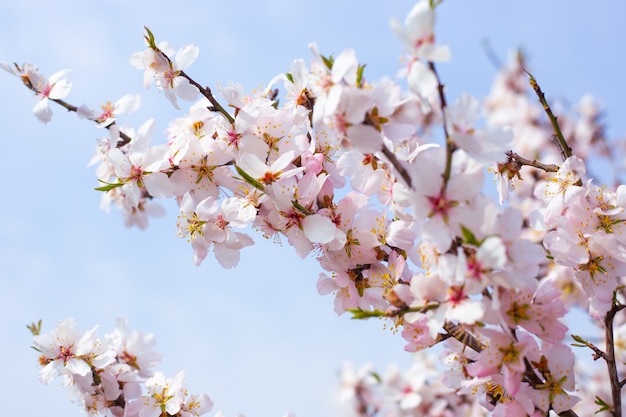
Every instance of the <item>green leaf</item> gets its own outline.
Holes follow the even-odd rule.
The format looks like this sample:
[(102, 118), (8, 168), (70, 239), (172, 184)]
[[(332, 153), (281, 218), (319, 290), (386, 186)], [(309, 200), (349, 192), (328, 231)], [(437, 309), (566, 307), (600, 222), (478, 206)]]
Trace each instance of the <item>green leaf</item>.
[(463, 237), (465, 243), (476, 246), (480, 246), (480, 243), (471, 230), (462, 225), (461, 224), (461, 229)]
[(321, 57), (324, 63), (329, 70), (333, 70), (332, 69), (334, 62), (334, 58), (332, 55), (328, 57), (321, 55)]
[(610, 405), (603, 400), (603, 399), (596, 395), (594, 403), (602, 408), (600, 408), (593, 414), (597, 414), (601, 412), (611, 410), (611, 409)]
[(357, 72), (357, 77), (356, 82), (357, 86), (362, 87), (362, 79), (364, 70), (366, 65), (365, 64), (363, 65), (359, 65)]
[(291, 73), (286, 73), (286, 77), (290, 82), (294, 83), (293, 76)]
[[(41, 331), (42, 324), (42, 320), (41, 319), (36, 323), (33, 322), (32, 324), (26, 326), (29, 330), (34, 336), (40, 335)], [(33, 348), (36, 350), (39, 350), (35, 348)]]
[(95, 189), (96, 191), (100, 191), (107, 192), (115, 188), (122, 186), (123, 184), (122, 182), (114, 183), (108, 183), (104, 181), (100, 180), (97, 180), (100, 182), (106, 184), (106, 185), (100, 187), (96, 187)]
[(367, 319), (373, 317), (381, 317), (385, 316), (385, 312), (378, 310), (363, 310), (359, 308), (357, 309), (347, 309), (348, 312), (353, 314), (352, 319)]
[(147, 26), (144, 26), (145, 29), (147, 33), (147, 36), (144, 36), (144, 37), (148, 43), (149, 47), (154, 50), (158, 50), (158, 48), (156, 45), (154, 36)]
[(302, 213), (306, 215), (312, 215), (313, 213), (300, 204), (297, 200), (293, 200), (292, 203), (293, 207)]
[(264, 186), (259, 182), (253, 178), (237, 165), (235, 165), (235, 168), (244, 181), (263, 192)]
[(379, 383), (382, 383), (382, 379), (378, 373), (374, 371), (370, 371), (370, 375)]

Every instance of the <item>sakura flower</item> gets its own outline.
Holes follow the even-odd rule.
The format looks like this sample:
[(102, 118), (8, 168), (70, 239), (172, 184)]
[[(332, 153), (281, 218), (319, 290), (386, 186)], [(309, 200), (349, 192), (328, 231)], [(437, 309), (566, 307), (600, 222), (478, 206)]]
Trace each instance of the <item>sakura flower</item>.
[(108, 127), (113, 123), (118, 115), (123, 114), (130, 114), (139, 109), (141, 102), (141, 97), (138, 95), (133, 95), (129, 94), (119, 98), (113, 105), (110, 101), (101, 106), (101, 112), (92, 111), (85, 106), (80, 107), (77, 111), (80, 118), (87, 118), (96, 121), (98, 127)]
[(160, 417), (164, 411), (171, 415), (175, 415), (181, 411), (185, 395), (185, 376), (183, 370), (171, 379), (166, 379), (162, 372), (155, 373), (154, 376), (146, 380), (145, 384), (147, 393), (137, 400), (127, 405), (127, 415), (142, 417)]
[(41, 75), (35, 67), (26, 64), (23, 68), (17, 67), (14, 69), (3, 63), (2, 68), (16, 75), (21, 77), (25, 84), (35, 91), (39, 100), (33, 109), (36, 118), (43, 123), (47, 123), (51, 120), (52, 114), (49, 104), (49, 100), (59, 100), (65, 98), (69, 93), (72, 85), (71, 81), (63, 78), (71, 70), (62, 70), (55, 73), (47, 79)]
[(142, 125), (130, 145), (128, 153), (124, 153), (118, 148), (109, 149), (108, 157), (113, 166), (124, 194), (132, 207), (137, 207), (144, 189), (153, 197), (166, 198), (172, 195), (173, 187), (167, 175), (160, 171), (166, 167), (167, 160), (164, 156), (168, 149), (163, 146), (149, 147), (149, 141), (155, 130), (154, 120), (150, 119)]
[(34, 346), (41, 354), (40, 363), (44, 366), (39, 375), (40, 380), (45, 384), (49, 384), (57, 376), (63, 372), (69, 375), (88, 376), (91, 372), (91, 365), (101, 367), (111, 363), (114, 359), (110, 352), (102, 351), (95, 333), (97, 326), (85, 333), (80, 332), (75, 319), (65, 319), (57, 324), (56, 328), (52, 333), (35, 336), (33, 340)]
[(131, 331), (128, 327), (128, 320), (118, 317), (115, 331), (108, 336), (111, 342), (112, 347), (117, 351), (118, 359), (137, 371), (139, 376), (144, 377), (148, 377), (152, 376), (151, 368), (157, 365), (162, 360), (162, 355), (153, 350), (156, 344), (155, 335), (136, 331)]
[(542, 339), (554, 343), (561, 341), (565, 335), (567, 328), (559, 319), (565, 315), (566, 310), (559, 296), (559, 292), (554, 287), (552, 281), (542, 280), (534, 294), (529, 289), (512, 290), (501, 290), (500, 299), (501, 316), (509, 327), (513, 328), (520, 326)]
[(185, 399), (181, 407), (180, 413), (180, 417), (198, 417), (211, 411), (214, 404), (210, 397), (205, 394), (200, 395), (192, 395)]
[(246, 201), (238, 197), (232, 197), (224, 200), (220, 206), (215, 198), (208, 197), (198, 203), (191, 194), (187, 193), (182, 197), (178, 225), (178, 234), (182, 237), (187, 237), (194, 251), (194, 263), (199, 266), (207, 255), (208, 250), (213, 247), (215, 251), (215, 256), (222, 266), (226, 268), (233, 268), (239, 261), (239, 250), (254, 243), (246, 234), (233, 232), (230, 227), (244, 228), (253, 219), (256, 214), (255, 208), (248, 205)]
[(561, 216), (566, 207), (569, 206), (578, 193), (584, 192), (584, 189), (578, 184), (585, 172), (585, 163), (579, 158), (573, 155), (565, 161), (556, 173), (544, 181), (539, 183), (535, 190), (535, 196), (547, 202), (547, 206), (544, 213), (544, 223), (549, 226), (555, 223), (559, 216)]
[(517, 332), (514, 339), (510, 334), (488, 329), (484, 329), (480, 332), (489, 338), (489, 343), (485, 349), (479, 353), (477, 361), (467, 366), (467, 370), (470, 375), (479, 377), (491, 375), (502, 371), (504, 376), (504, 386), (508, 394), (514, 396), (517, 392), (522, 381), (522, 377), (526, 369), (525, 359), (536, 360), (539, 358), (539, 347), (531, 335), (523, 332)]
[(238, 167), (260, 184), (270, 184), (277, 181), (282, 178), (287, 178), (303, 171), (305, 168), (298, 167), (285, 170), (294, 159), (295, 155), (295, 151), (289, 151), (284, 153), (269, 166), (259, 159), (257, 155), (250, 153), (245, 153), (239, 156)]
[(393, 31), (405, 44), (407, 49), (411, 55), (417, 58), (432, 62), (439, 61), (446, 61), (450, 59), (450, 53), (447, 46), (435, 46), (435, 39), (434, 29), (435, 21), (435, 8), (426, 0), (417, 2), (406, 17), (403, 24), (395, 18), (391, 19), (390, 24)]
[(503, 159), (506, 151), (512, 148), (513, 135), (510, 129), (497, 126), (491, 125), (484, 129), (477, 130), (474, 125), (478, 119), (480, 107), (478, 101), (474, 98), (467, 94), (462, 94), (454, 104), (446, 109), (448, 129), (450, 133), (450, 138), (471, 157), (481, 164), (486, 166), (495, 161), (499, 161)]
[(543, 354), (540, 360), (534, 364), (543, 377), (544, 382), (529, 393), (528, 394), (538, 408), (547, 413), (551, 407), (557, 414), (570, 409), (581, 399), (578, 397), (570, 394), (566, 391), (574, 391), (575, 387), (574, 362), (574, 355), (571, 349), (567, 345), (558, 344), (556, 345), (544, 345), (542, 348)]
[(196, 87), (191, 84), (189, 80), (180, 74), (195, 61), (199, 53), (199, 48), (192, 45), (188, 45), (184, 46), (175, 52), (169, 43), (165, 42), (161, 42), (155, 50), (151, 47), (143, 51), (133, 54), (130, 61), (132, 65), (139, 69), (145, 69), (144, 80), (144, 84), (147, 89), (153, 78), (158, 88), (162, 90), (176, 109), (179, 109), (177, 98), (189, 101), (193, 100), (197, 97), (198, 91)]

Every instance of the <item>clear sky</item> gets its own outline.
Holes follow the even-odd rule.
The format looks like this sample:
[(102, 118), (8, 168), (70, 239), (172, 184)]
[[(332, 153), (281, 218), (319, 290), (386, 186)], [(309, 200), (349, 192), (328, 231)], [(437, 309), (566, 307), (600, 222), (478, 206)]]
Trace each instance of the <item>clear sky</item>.
[[(167, 203), (168, 214), (145, 231), (125, 228), (118, 212), (100, 212), (94, 170), (86, 167), (101, 132), (58, 107), (49, 126), (37, 122), (31, 111), (36, 101), (17, 79), (1, 71), (2, 193), (0, 208), (0, 314), (4, 376), (0, 380), (3, 399), (2, 414), (26, 417), (80, 415), (58, 383), (46, 388), (37, 380), (36, 352), (29, 349), (31, 338), (24, 325), (40, 318), (49, 332), (60, 319), (74, 316), (85, 330), (100, 323), (102, 332), (112, 331), (116, 316), (127, 316), (132, 328), (156, 333), (165, 360), (160, 369), (170, 376), (185, 369), (190, 393), (207, 393), (217, 405), (229, 417), (241, 412), (249, 416), (279, 417), (289, 410), (301, 417), (333, 416), (337, 371), (344, 360), (375, 363), (382, 370), (390, 361), (406, 365), (411, 361), (399, 336), (383, 329), (380, 321), (354, 322), (332, 312), (332, 297), (317, 296), (315, 285), (319, 270), (314, 259), (299, 260), (289, 246), (281, 247), (254, 235), (257, 245), (242, 252), (240, 267), (225, 272), (210, 255), (201, 267), (193, 267), (191, 248), (175, 235), (176, 208)], [(414, 4), (406, 0), (367, 1), (361, 0), (310, 1), (264, 0), (246, 1), (184, 0), (169, 2), (150, 0), (35, 1), (23, 2), (0, 0), (0, 61), (36, 64), (47, 76), (63, 68), (72, 69), (73, 89), (67, 101), (94, 107), (128, 93), (143, 94), (143, 108), (123, 122), (137, 126), (149, 117), (156, 117), (161, 133), (169, 120), (180, 115), (156, 89), (143, 90), (141, 73), (127, 64), (131, 53), (143, 49), (143, 25), (149, 26), (158, 40), (168, 40), (177, 47), (190, 43), (200, 46), (200, 58), (187, 72), (206, 85), (233, 80), (252, 90), (288, 68), (292, 59), (312, 57), (306, 45), (315, 40), (324, 54), (336, 53), (353, 46), (371, 81), (396, 74), (403, 48), (389, 31), (388, 20), (392, 16), (403, 18)], [(612, 137), (626, 136), (626, 90), (623, 79), (626, 69), (624, 54), (626, 3), (619, 1), (589, 2), (560, 0), (512, 2), (487, 0), (483, 1), (445, 1), (439, 10), (438, 41), (450, 45), (453, 62), (439, 66), (451, 102), (463, 91), (483, 98), (496, 71), (484, 52), (483, 41), (488, 40), (494, 52), (504, 60), (511, 49), (522, 45), (529, 55), (531, 69), (547, 95), (577, 101), (589, 91), (605, 105)]]

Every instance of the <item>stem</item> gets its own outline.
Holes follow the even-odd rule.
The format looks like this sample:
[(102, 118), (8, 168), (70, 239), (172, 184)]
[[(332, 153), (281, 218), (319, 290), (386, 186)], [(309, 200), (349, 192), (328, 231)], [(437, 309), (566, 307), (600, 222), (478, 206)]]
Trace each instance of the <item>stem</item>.
[(383, 144), (382, 153), (388, 160), (389, 162), (396, 170), (405, 182), (408, 187), (412, 189), (412, 181), (410, 176), (406, 169), (402, 166), (400, 162), (396, 157), (394, 153), (390, 150)]
[[(63, 100), (59, 99), (48, 99), (52, 101), (68, 110), (68, 111), (77, 113), (78, 109), (79, 108)], [(119, 148), (131, 142), (132, 138), (127, 135), (121, 131), (119, 131), (119, 135), (122, 140), (118, 141), (116, 145)], [(38, 94), (40, 93), (32, 84), (29, 79), (22, 79), (24, 85), (32, 91)], [(115, 121), (110, 124), (104, 127), (108, 130), (115, 124)], [(97, 123), (97, 120), (89, 119), (96, 123)]]
[(622, 385), (619, 379), (615, 358), (613, 323), (616, 313), (625, 307), (625, 305), (614, 302), (612, 307), (607, 314), (605, 318), (605, 328), (606, 350), (604, 357), (607, 365), (610, 383), (611, 385), (611, 393), (613, 402), (612, 413), (614, 417), (622, 417), (621, 394), (621, 389)]
[[(57, 99), (49, 99), (52, 101), (67, 109), (68, 111), (73, 112), (77, 112), (78, 108), (68, 103), (63, 100)], [(119, 135), (122, 140), (118, 141), (116, 145), (119, 148), (131, 142), (132, 138), (127, 135), (123, 132), (119, 130)], [(116, 123), (112, 122), (112, 123), (104, 127), (108, 130)], [(95, 122), (97, 120), (89, 119)]]
[[(234, 124), (234, 119), (219, 103), (215, 98), (212, 93), (210, 87), (204, 87), (197, 82), (186, 73), (182, 70), (178, 71), (178, 75), (188, 80), (191, 84), (195, 86), (201, 94), (211, 102), (213, 108), (209, 108), (210, 110), (219, 112), (232, 124)], [(172, 62), (168, 55), (159, 49), (155, 47), (151, 46), (151, 48), (160, 53), (167, 61), (171, 69), (172, 65)], [(152, 35), (150, 31), (150, 35)]]
[(559, 166), (552, 164), (544, 164), (533, 159), (533, 160), (526, 159), (520, 156), (512, 151), (508, 151), (506, 154), (510, 159), (515, 161), (523, 165), (531, 166), (542, 170), (546, 172), (556, 172), (559, 170)]
[(529, 81), (531, 86), (535, 92), (547, 115), (551, 123), (556, 136), (557, 142), (564, 160), (571, 156), (572, 156), (572, 150), (567, 144), (565, 139), (558, 124), (557, 117), (553, 113), (547, 101), (543, 92), (538, 84), (536, 80), (530, 72), (525, 71), (529, 76)]
[(180, 71), (180, 76), (185, 78), (193, 85), (197, 88), (202, 95), (210, 101), (213, 107), (211, 110), (216, 111), (220, 113), (232, 124), (234, 124), (234, 119), (219, 103), (215, 98), (211, 91), (210, 87), (202, 87), (199, 83), (194, 80), (187, 74), (183, 71)]
[(442, 190), (446, 188), (447, 183), (450, 179), (452, 164), (452, 154), (457, 148), (455, 143), (451, 139), (447, 127), (446, 115), (445, 111), (447, 107), (447, 103), (444, 92), (444, 87), (436, 70), (435, 64), (433, 62), (429, 62), (429, 69), (432, 71), (436, 78), (438, 86), (437, 86), (440, 102), (444, 135), (445, 135), (446, 145), (446, 162), (443, 177), (443, 181)]

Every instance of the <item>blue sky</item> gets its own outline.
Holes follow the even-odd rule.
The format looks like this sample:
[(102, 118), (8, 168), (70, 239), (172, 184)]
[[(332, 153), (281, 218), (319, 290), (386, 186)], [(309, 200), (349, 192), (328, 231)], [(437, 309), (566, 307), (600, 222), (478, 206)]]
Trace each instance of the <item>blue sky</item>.
[[(402, 351), (403, 341), (376, 321), (354, 322), (332, 312), (332, 297), (319, 297), (314, 289), (319, 270), (314, 259), (299, 260), (290, 247), (276, 245), (254, 235), (257, 245), (244, 251), (238, 269), (225, 271), (209, 256), (201, 267), (193, 267), (191, 248), (175, 235), (176, 206), (168, 202), (166, 218), (152, 222), (148, 230), (125, 229), (118, 212), (100, 212), (94, 170), (86, 167), (100, 132), (58, 107), (49, 126), (37, 122), (31, 111), (36, 102), (19, 81), (2, 71), (0, 83), (4, 103), (0, 117), (3, 134), (3, 195), (0, 207), (0, 303), (5, 377), (0, 381), (4, 415), (80, 415), (58, 383), (45, 388), (38, 381), (36, 359), (25, 324), (42, 318), (47, 331), (64, 317), (75, 317), (84, 330), (101, 323), (103, 333), (113, 329), (115, 317), (127, 316), (133, 328), (156, 333), (165, 361), (160, 368), (169, 376), (184, 368), (190, 392), (208, 393), (228, 417), (240, 412), (250, 416), (280, 416), (289, 409), (301, 417), (332, 416), (334, 388), (338, 385), (337, 372), (343, 360), (374, 363), (381, 369), (390, 361), (408, 365), (411, 356)], [(94, 107), (128, 93), (143, 94), (143, 108), (124, 122), (137, 126), (149, 117), (156, 117), (161, 133), (169, 120), (180, 115), (156, 89), (143, 90), (141, 73), (127, 64), (131, 53), (143, 49), (142, 26), (149, 26), (158, 40), (168, 40), (177, 47), (191, 42), (200, 47), (200, 58), (187, 72), (206, 85), (233, 80), (252, 90), (286, 69), (294, 58), (311, 58), (306, 44), (315, 40), (323, 53), (336, 53), (353, 46), (371, 81), (395, 74), (403, 48), (388, 28), (389, 16), (404, 17), (414, 3), (404, 0), (377, 2), (351, 0), (303, 2), (280, 0), (229, 2), (183, 0), (178, 2), (105, 0), (93, 1), (19, 2), (0, 0), (0, 62), (34, 63), (47, 75), (68, 67), (74, 85), (68, 101)], [(439, 66), (451, 102), (463, 91), (482, 97), (488, 92), (495, 71), (481, 47), (485, 38), (503, 60), (511, 49), (522, 45), (530, 57), (531, 69), (548, 96), (576, 100), (589, 91), (605, 105), (612, 137), (625, 137), (626, 123), (621, 114), (626, 106), (624, 42), (626, 5), (620, 1), (594, 2), (550, 1), (506, 2), (491, 0), (478, 2), (446, 2), (440, 7), (438, 41), (450, 45), (453, 62)]]

